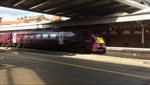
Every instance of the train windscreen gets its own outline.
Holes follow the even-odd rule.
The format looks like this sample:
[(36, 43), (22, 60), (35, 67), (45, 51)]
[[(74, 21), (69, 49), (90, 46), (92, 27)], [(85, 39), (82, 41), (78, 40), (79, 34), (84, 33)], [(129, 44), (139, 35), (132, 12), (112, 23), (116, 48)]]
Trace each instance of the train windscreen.
[(96, 37), (101, 37), (100, 34), (95, 31), (91, 31), (95, 36)]

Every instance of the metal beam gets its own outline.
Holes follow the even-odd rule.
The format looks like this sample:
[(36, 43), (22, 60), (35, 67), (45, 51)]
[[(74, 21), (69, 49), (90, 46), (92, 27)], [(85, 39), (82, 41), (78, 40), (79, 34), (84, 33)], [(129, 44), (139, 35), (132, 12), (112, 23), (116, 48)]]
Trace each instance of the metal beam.
[(148, 6), (150, 4), (150, 0), (132, 0), (138, 2), (145, 5), (146, 6)]
[(65, 5), (74, 1), (76, 0), (69, 0), (65, 2), (62, 2), (62, 3), (55, 5), (57, 6), (54, 6), (51, 8), (44, 10), (44, 12), (48, 12), (55, 9), (59, 8), (61, 6)]
[(50, 2), (54, 0), (47, 0), (41, 3), (36, 5), (29, 8), (31, 10), (41, 6), (45, 5), (45, 4)]
[(73, 10), (78, 10), (84, 7), (86, 7), (93, 4), (100, 2), (106, 2), (106, 0), (94, 0), (94, 1), (80, 5), (72, 8), (70, 8), (64, 11), (63, 10), (57, 13), (59, 14), (60, 12), (60, 14), (63, 13), (64, 13), (64, 14), (69, 12)]
[(141, 20), (150, 20), (150, 15), (148, 12), (147, 14), (143, 14), (133, 15), (119, 16), (108, 17), (98, 18), (84, 19), (74, 20), (70, 20), (63, 22), (51, 23), (48, 25), (55, 26), (73, 26), (84, 25), (99, 24), (114, 23), (123, 22), (127, 22)]
[(26, 1), (27, 0), (20, 0), (20, 1), (14, 4), (13, 6), (17, 6)]
[(77, 7), (80, 8), (84, 6), (85, 5), (87, 5), (92, 4), (98, 2), (96, 1), (88, 1), (88, 2), (74, 6), (72, 7), (66, 8), (60, 11), (55, 11), (55, 13), (60, 14), (65, 11), (70, 10), (76, 9)]
[(135, 1), (131, 0), (114, 0), (116, 1), (130, 6), (135, 7), (139, 9), (144, 9), (148, 7), (146, 6), (145, 6)]
[(120, 8), (126, 7), (130, 7), (123, 4), (111, 3), (108, 3), (101, 5), (101, 7), (97, 6), (93, 8), (92, 7), (90, 11), (90, 7), (89, 10), (85, 10), (84, 12), (80, 11), (78, 11), (78, 15), (75, 13), (71, 14), (68, 15), (75, 15), (76, 14), (76, 16), (80, 15), (85, 15), (93, 13), (93, 14), (99, 12), (100, 13), (101, 12), (102, 13), (104, 11), (112, 11), (110, 9), (114, 10), (115, 9), (116, 10)]
[(8, 1), (10, 0), (0, 0), (0, 5)]
[(107, 9), (101, 10), (97, 11), (99, 10), (95, 11), (89, 11), (85, 13), (84, 13), (81, 15), (79, 16), (84, 16), (85, 17), (98, 14), (99, 15), (101, 15), (102, 13), (102, 15), (109, 12), (117, 12), (118, 10), (122, 10), (122, 11), (126, 10), (130, 10), (132, 7), (123, 6), (120, 6), (112, 8), (112, 10)]

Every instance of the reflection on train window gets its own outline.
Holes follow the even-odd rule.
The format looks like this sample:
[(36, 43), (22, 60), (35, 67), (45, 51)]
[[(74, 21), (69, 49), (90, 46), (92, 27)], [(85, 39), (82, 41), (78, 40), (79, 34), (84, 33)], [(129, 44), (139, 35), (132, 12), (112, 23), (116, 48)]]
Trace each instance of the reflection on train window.
[(83, 35), (88, 36), (88, 33), (86, 32), (83, 33), (85, 34)]
[(29, 37), (26, 35), (23, 37), (26, 39)]
[(36, 39), (40, 39), (41, 38), (41, 34), (37, 34), (39, 35), (36, 35)]
[(65, 32), (64, 35), (66, 37), (71, 37), (76, 35), (72, 32)]
[(56, 37), (56, 34), (50, 34), (50, 38), (53, 39), (57, 38)]
[(43, 39), (47, 39), (48, 38), (48, 34), (43, 34)]
[(30, 35), (30, 39), (33, 39), (34, 38), (33, 34), (31, 37)]

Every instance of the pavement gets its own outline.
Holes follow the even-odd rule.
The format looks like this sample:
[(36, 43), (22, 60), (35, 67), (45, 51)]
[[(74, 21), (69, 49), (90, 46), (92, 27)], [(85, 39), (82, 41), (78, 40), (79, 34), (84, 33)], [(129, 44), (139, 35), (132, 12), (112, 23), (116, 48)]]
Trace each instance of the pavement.
[[(94, 53), (86, 54), (72, 53), (60, 51), (49, 51), (45, 50), (29, 49), (21, 49), (1, 47), (0, 54), (0, 84), (14, 85), (25, 84), (38, 84), (42, 85), (57, 84), (90, 84), (95, 85), (99, 84), (114, 85), (129, 85), (133, 84), (138, 85), (150, 85), (150, 59), (148, 58), (143, 58), (135, 56), (117, 55), (116, 54), (112, 55), (107, 54), (109, 51), (105, 54)], [(126, 53), (126, 50), (122, 52)], [(115, 49), (116, 50), (117, 49), (113, 47), (113, 49)]]
[[(81, 85), (85, 84), (96, 85), (125, 85), (150, 85), (150, 75), (149, 71), (142, 71), (134, 69), (135, 66), (127, 65), (123, 65), (115, 63), (111, 63), (110, 60), (113, 61), (117, 62), (109, 56), (102, 55), (90, 54), (90, 56), (87, 54), (80, 54), (70, 53), (70, 55), (65, 55), (69, 52), (52, 52), (56, 54), (54, 55), (46, 54), (41, 52), (41, 53), (37, 52), (37, 53), (30, 52), (9, 50), (7, 51), (4, 50), (0, 52), (0, 84), (5, 85), (20, 85), (24, 84), (25, 85), (29, 84), (42, 85), (50, 85), (67, 84), (69, 85), (74, 84)], [(130, 66), (131, 68), (126, 68)], [(92, 58), (94, 57), (95, 59)], [(106, 59), (107, 61), (104, 60)], [(141, 66), (136, 66), (139, 67)]]
[[(128, 68), (133, 69), (131, 68), (138, 70), (150, 71), (150, 49), (146, 48), (135, 48), (119, 47), (107, 47), (107, 51), (106, 54), (93, 53), (87, 54), (72, 53), (61, 51), (52, 51), (44, 50), (30, 49), (24, 48), (26, 49), (19, 49), (19, 51), (28, 52), (28, 54), (40, 53), (38, 54), (41, 55), (50, 55), (54, 56), (70, 58), (79, 59), (89, 60), (98, 61), (104, 62), (115, 63), (118, 68), (118, 64), (121, 64), (119, 65), (120, 67), (128, 65)], [(8, 50), (14, 51), (18, 51), (18, 49), (14, 48), (7, 48), (7, 49), (4, 47), (0, 47), (1, 50), (5, 50), (10, 51)], [(111, 64), (108, 64), (108, 66), (111, 66)], [(134, 67), (134, 68), (132, 67), (133, 65)]]

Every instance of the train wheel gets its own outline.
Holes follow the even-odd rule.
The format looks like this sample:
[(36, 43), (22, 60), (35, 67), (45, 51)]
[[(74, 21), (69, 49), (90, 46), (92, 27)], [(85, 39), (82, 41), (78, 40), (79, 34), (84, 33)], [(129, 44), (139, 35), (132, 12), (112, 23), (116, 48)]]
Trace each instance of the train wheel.
[(16, 48), (17, 47), (18, 50), (20, 48), (20, 44), (17, 44)]
[(3, 44), (2, 42), (1, 47), (4, 47), (4, 43)]
[(5, 47), (8, 47), (8, 44), (5, 44)]

